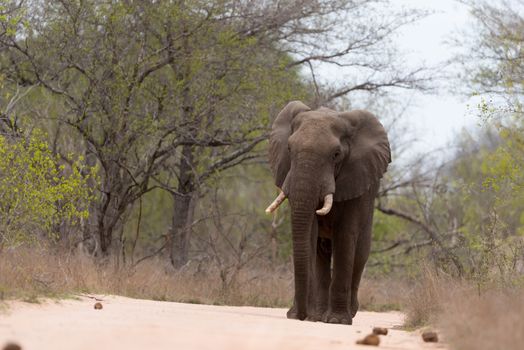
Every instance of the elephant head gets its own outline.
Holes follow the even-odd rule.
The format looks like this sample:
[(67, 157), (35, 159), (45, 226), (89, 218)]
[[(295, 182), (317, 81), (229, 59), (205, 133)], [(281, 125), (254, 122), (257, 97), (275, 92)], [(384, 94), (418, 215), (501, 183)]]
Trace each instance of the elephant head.
[(266, 211), (272, 213), (285, 198), (289, 199), (291, 209), (292, 223), (293, 254), (295, 273), (295, 300), (299, 319), (306, 318), (307, 291), (311, 272), (310, 267), (315, 256), (311, 252), (311, 242), (315, 240), (313, 226), (317, 215), (327, 215), (334, 202), (345, 201), (361, 196), (379, 181), (391, 160), (389, 144), (385, 130), (375, 116), (368, 112), (360, 110), (342, 113), (326, 108), (312, 110), (300, 101), (292, 101), (278, 115), (273, 123), (270, 138), (269, 159), (276, 186), (281, 189), (281, 193)]

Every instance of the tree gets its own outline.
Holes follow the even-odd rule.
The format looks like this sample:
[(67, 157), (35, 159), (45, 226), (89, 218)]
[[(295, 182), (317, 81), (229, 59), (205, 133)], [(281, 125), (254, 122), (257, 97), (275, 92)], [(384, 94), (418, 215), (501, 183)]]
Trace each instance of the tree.
[[(12, 85), (25, 87), (25, 94), (30, 88), (38, 87), (26, 100), (24, 112), (30, 115), (28, 124), (42, 119), (56, 141), (56, 152), (63, 154), (69, 151), (84, 152), (91, 165), (99, 164), (101, 169), (100, 199), (92, 207), (91, 225), (86, 232), (86, 238), (96, 234), (102, 253), (109, 253), (114, 231), (121, 226), (130, 205), (145, 193), (158, 186), (168, 189), (174, 195), (175, 205), (173, 232), (175, 248), (190, 213), (190, 200), (198, 185), (217, 172), (251, 158), (245, 155), (264, 139), (264, 126), (255, 125), (254, 120), (268, 114), (266, 104), (277, 103), (283, 92), (297, 86), (293, 71), (274, 74), (263, 65), (257, 65), (263, 58), (273, 65), (286, 58), (268, 51), (264, 56), (253, 39), (240, 37), (217, 17), (224, 8), (221, 4), (194, 3), (190, 8), (183, 2), (151, 4), (144, 2), (89, 2), (63, 1), (58, 3), (44, 1), (26, 4), (24, 21), (15, 22), (1, 39), (4, 52), (2, 70)], [(44, 100), (51, 107), (46, 110), (34, 108), (35, 102)], [(206, 163), (196, 161), (195, 150), (204, 150), (198, 159), (208, 159)], [(160, 183), (150, 184), (153, 174)], [(175, 255), (184, 257), (185, 247)], [(193, 177), (195, 170), (201, 173)]]
[(409, 187), (393, 188), (395, 196), (379, 203), (378, 209), (383, 213), (403, 220), (405, 233), (393, 235), (393, 240), (381, 248), (394, 263), (409, 261), (408, 253), (413, 254), (415, 247), (421, 257), (428, 257), (438, 267), (451, 273), (476, 280), (480, 284), (493, 280), (512, 283), (522, 261), (524, 242), (522, 238), (524, 209), (522, 205), (523, 189), (524, 150), (522, 108), (522, 81), (520, 77), (524, 64), (522, 53), (524, 18), (522, 14), (524, 2), (520, 1), (509, 2), (463, 1), (470, 6), (475, 23), (473, 30), (457, 40), (465, 54), (456, 57), (460, 63), (461, 75), (457, 85), (469, 95), (480, 95), (482, 99), (478, 106), (478, 113), (485, 125), (485, 130), (477, 134), (464, 133), (458, 136), (454, 146), (456, 153), (448, 156), (447, 162), (438, 162), (436, 168), (423, 164), (421, 169), (428, 168), (435, 171), (425, 182), (411, 183)]
[[(204, 192), (211, 179), (225, 169), (258, 159), (264, 154), (262, 142), (266, 139), (269, 120), (289, 99), (309, 99), (312, 105), (334, 102), (341, 97), (357, 92), (374, 92), (395, 88), (422, 88), (427, 77), (424, 70), (402, 71), (388, 39), (400, 27), (420, 17), (417, 12), (388, 13), (387, 2), (371, 0), (337, 1), (315, 0), (282, 2), (278, 1), (257, 2), (241, 0), (217, 1), (84, 1), (28, 1), (18, 12), (22, 19), (0, 37), (2, 52), (0, 68), (11, 84), (33, 89), (20, 109), (27, 115), (26, 122), (40, 124), (48, 130), (57, 153), (63, 154), (69, 151), (84, 153), (89, 165), (100, 165), (99, 199), (93, 205), (84, 238), (96, 237), (102, 253), (109, 253), (115, 237), (133, 204), (146, 193), (156, 188), (163, 188), (173, 195), (173, 208), (170, 241), (171, 260), (175, 266), (182, 266), (188, 260), (189, 238), (195, 202)], [(325, 89), (314, 74), (319, 62), (348, 69), (348, 80), (343, 84)], [(307, 88), (310, 82), (316, 91), (315, 97), (308, 98)], [(302, 66), (311, 73), (311, 82), (302, 77)], [(45, 111), (34, 103), (43, 100), (47, 101)]]
[(524, 167), (524, 124), (522, 99), (524, 95), (524, 82), (521, 77), (524, 70), (524, 58), (523, 54), (524, 36), (524, 1), (511, 1), (488, 2), (465, 2), (470, 6), (472, 15), (475, 20), (475, 34), (466, 37), (472, 44), (465, 47), (471, 58), (461, 57), (461, 63), (470, 64), (465, 76), (470, 84), (470, 92), (479, 93), (483, 98), (479, 106), (479, 117), (490, 127), (495, 127), (501, 140), (495, 150), (486, 155), (486, 162), (483, 169), (486, 174), (486, 183), (491, 188), (501, 194), (505, 191), (512, 191), (517, 197), (523, 193), (524, 185), (523, 171)]
[[(185, 144), (181, 150), (182, 159), (175, 165), (178, 169), (167, 172), (177, 177), (173, 221), (173, 241), (172, 260), (177, 267), (187, 263), (188, 239), (193, 211), (192, 204), (204, 188), (203, 184), (214, 174), (245, 161), (259, 159), (261, 155), (253, 152), (261, 149), (257, 145), (267, 138), (267, 129), (270, 115), (274, 115), (283, 106), (285, 101), (308, 96), (298, 85), (296, 69), (303, 66), (308, 67), (311, 73), (311, 81), (316, 92), (316, 96), (307, 98), (312, 107), (332, 102), (350, 93), (362, 91), (373, 92), (392, 87), (421, 88), (427, 77), (423, 76), (423, 69), (403, 73), (395, 68), (393, 52), (385, 47), (390, 35), (401, 26), (419, 17), (418, 13), (408, 12), (399, 17), (394, 14), (387, 18), (360, 14), (378, 10), (378, 1), (331, 1), (312, 0), (287, 2), (271, 1), (260, 3), (249, 1), (232, 1), (224, 3), (225, 10), (216, 18), (230, 30), (227, 35), (230, 45), (220, 46), (220, 50), (227, 50), (228, 71), (221, 65), (207, 64), (207, 70), (186, 75), (192, 99), (186, 111), (194, 114), (198, 106), (217, 115), (213, 120), (223, 115), (229, 126), (235, 125), (235, 115), (249, 116), (257, 133), (246, 143), (217, 139), (210, 135), (222, 135), (213, 124), (204, 124), (198, 117), (192, 119), (196, 129), (207, 131), (207, 141)], [(315, 67), (318, 62), (346, 68), (355, 74), (356, 67), (360, 74), (341, 86), (321, 90), (315, 75)], [(216, 108), (217, 97), (209, 100), (209, 88), (203, 90), (197, 77), (203, 73), (210, 81), (216, 81), (227, 75), (239, 87), (231, 97), (248, 103), (242, 106), (229, 99), (217, 98), (222, 103)], [(198, 39), (205, 52), (209, 52), (209, 45), (198, 36), (188, 37), (187, 46), (194, 49), (186, 51), (189, 56), (198, 53), (198, 46), (191, 40)], [(253, 92), (249, 87), (257, 80), (258, 101), (252, 99)], [(195, 148), (201, 150), (200, 154), (211, 158), (212, 162), (195, 156)], [(191, 139), (198, 139), (197, 134), (187, 133)], [(242, 145), (230, 151), (230, 144)], [(342, 22), (349, 23), (342, 28), (338, 24)], [(288, 90), (281, 91), (283, 86), (289, 86)], [(231, 71), (232, 66), (240, 69)], [(231, 50), (231, 43), (236, 50)], [(240, 127), (245, 130), (243, 122)], [(245, 139), (245, 134), (239, 138)]]
[(479, 94), (483, 98), (479, 106), (479, 116), (486, 122), (495, 126), (499, 131), (501, 136), (505, 141), (502, 146), (507, 149), (500, 152), (501, 157), (512, 155), (505, 160), (512, 163), (512, 167), (523, 168), (524, 164), (520, 161), (524, 151), (521, 146), (523, 142), (524, 121), (522, 112), (522, 99), (524, 92), (524, 82), (521, 78), (524, 71), (524, 58), (523, 54), (524, 36), (523, 32), (524, 26), (524, 1), (519, 1), (478, 2), (464, 1), (471, 8), (471, 14), (475, 21), (473, 32), (466, 35), (464, 40), (457, 41), (466, 48), (464, 54), (458, 57), (464, 70), (463, 76), (469, 84), (467, 93)]
[(524, 93), (523, 82), (520, 78), (523, 72), (524, 64), (522, 53), (524, 18), (522, 11), (524, 7), (524, 2), (520, 0), (512, 1), (501, 0), (493, 2), (483, 1), (464, 1), (464, 3), (469, 6), (471, 15), (475, 21), (471, 32), (465, 33), (462, 39), (457, 39), (456, 43), (465, 48), (463, 54), (456, 57), (461, 64), (461, 69), (465, 72), (461, 75), (469, 84), (470, 92), (503, 96), (507, 98), (516, 98)]
[(34, 130), (27, 138), (23, 137), (12, 139), (0, 135), (0, 195), (2, 199), (0, 206), (0, 252), (4, 246), (15, 246), (28, 241), (34, 241), (43, 236), (54, 239), (59, 237), (59, 232), (55, 228), (65, 224), (75, 225), (75, 223), (88, 217), (88, 206), (92, 196), (92, 191), (87, 184), (88, 177), (95, 175), (91, 168), (86, 171), (90, 175), (84, 176), (86, 169), (82, 159), (70, 159), (70, 167), (60, 164), (60, 160), (52, 154), (41, 132)]

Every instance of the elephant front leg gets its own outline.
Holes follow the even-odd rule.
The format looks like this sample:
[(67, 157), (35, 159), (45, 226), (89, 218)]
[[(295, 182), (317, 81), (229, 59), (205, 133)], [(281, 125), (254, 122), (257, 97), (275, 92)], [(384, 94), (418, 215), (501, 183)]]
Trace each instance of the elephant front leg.
[(356, 235), (348, 232), (339, 231), (335, 232), (333, 244), (333, 274), (329, 292), (329, 305), (328, 309), (324, 314), (322, 320), (327, 323), (352, 324), (352, 317), (349, 302), (351, 298), (351, 286), (353, 271), (353, 264), (355, 255)]

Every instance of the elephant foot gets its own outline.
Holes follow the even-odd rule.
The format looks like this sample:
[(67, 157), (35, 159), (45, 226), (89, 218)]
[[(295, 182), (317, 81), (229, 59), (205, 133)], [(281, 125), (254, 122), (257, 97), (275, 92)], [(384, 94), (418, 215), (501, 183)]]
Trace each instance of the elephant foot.
[(288, 319), (290, 319), (305, 320), (307, 317), (307, 315), (300, 315), (297, 311), (294, 305), (293, 307), (288, 310), (286, 315)]
[(322, 316), (322, 321), (326, 323), (351, 325), (352, 323), (352, 318), (350, 314), (346, 312), (336, 312), (328, 311)]
[(322, 321), (322, 314), (315, 314), (311, 315), (307, 315), (309, 316), (306, 318), (307, 321), (316, 322)]
[(306, 320), (314, 322), (318, 322), (322, 321), (323, 317), (323, 315), (327, 312), (328, 308), (328, 307), (327, 303), (326, 305), (321, 305), (313, 306), (309, 309), (316, 310), (310, 313), (308, 311), (308, 316)]
[(288, 319), (298, 319), (297, 315), (297, 311), (295, 307), (296, 306), (293, 306), (287, 311), (286, 315)]
[(351, 315), (353, 319), (357, 313), (357, 312), (359, 308), (359, 303), (357, 299), (356, 298), (352, 300), (351, 307)]

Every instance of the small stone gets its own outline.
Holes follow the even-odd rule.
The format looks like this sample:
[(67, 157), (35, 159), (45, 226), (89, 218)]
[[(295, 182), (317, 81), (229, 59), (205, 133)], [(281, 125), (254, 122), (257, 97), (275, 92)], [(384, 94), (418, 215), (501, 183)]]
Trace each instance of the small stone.
[(94, 309), (99, 310), (103, 308), (102, 304), (99, 302), (98, 302), (94, 304)]
[(436, 332), (431, 331), (427, 331), (422, 333), (422, 338), (424, 341), (425, 342), (438, 342), (438, 336)]
[(362, 345), (378, 346), (380, 342), (379, 336), (375, 334), (370, 334), (368, 335), (362, 339), (357, 341), (356, 343)]
[(376, 335), (387, 335), (388, 333), (388, 329), (383, 327), (374, 327), (372, 332)]
[(20, 350), (22, 349), (21, 346), (15, 343), (7, 343), (3, 348), (3, 350)]

